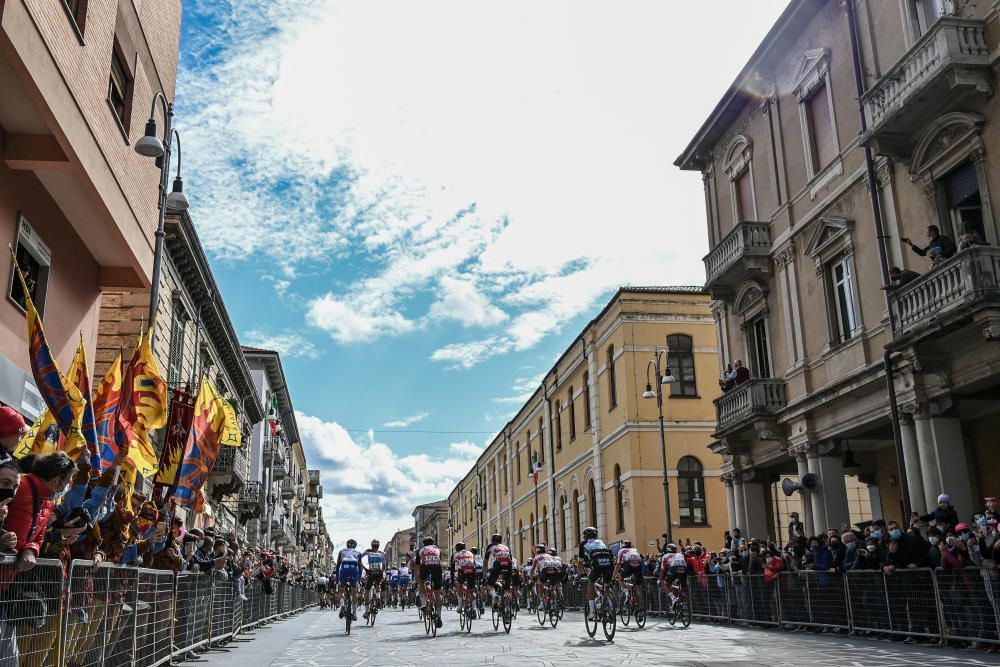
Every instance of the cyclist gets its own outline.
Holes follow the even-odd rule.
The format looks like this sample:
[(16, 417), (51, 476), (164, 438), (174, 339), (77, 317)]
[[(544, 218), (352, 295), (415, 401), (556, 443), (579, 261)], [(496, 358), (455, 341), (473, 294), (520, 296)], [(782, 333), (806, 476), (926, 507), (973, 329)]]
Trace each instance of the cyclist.
[(614, 577), (624, 591), (626, 579), (630, 579), (634, 586), (636, 595), (641, 596), (643, 580), (642, 567), (642, 556), (629, 539), (623, 541), (617, 556), (614, 572)]
[(437, 628), (442, 627), (440, 612), (442, 607), (442, 569), (440, 551), (435, 545), (433, 537), (424, 537), (423, 546), (418, 552), (416, 561), (419, 565), (418, 575), (418, 582), (421, 592), (426, 583), (431, 583), (434, 601), (434, 621)]
[[(349, 588), (354, 609), (356, 609), (358, 587), (361, 577), (361, 554), (356, 548), (358, 543), (353, 539), (349, 539), (345, 548), (338, 553), (335, 572), (337, 577), (339, 592), (342, 599)], [(340, 618), (344, 618), (344, 610), (341, 606)], [(352, 621), (357, 621), (356, 613), (352, 613)]]
[(518, 559), (511, 557), (512, 565), (510, 580), (513, 591), (514, 603), (515, 611), (519, 611), (521, 607), (519, 602), (521, 591), (521, 587), (524, 583), (524, 579), (522, 575), (522, 571), (517, 560)]
[(329, 579), (324, 573), (320, 573), (316, 580), (316, 588), (319, 599), (321, 608), (326, 608), (327, 604), (327, 591), (329, 583)]
[(535, 591), (537, 594), (537, 599), (541, 600), (541, 583), (539, 577), (539, 571), (537, 567), (542, 558), (547, 556), (547, 548), (545, 544), (537, 544), (534, 548), (534, 553), (528, 560), (525, 565), (525, 578), (529, 584), (535, 582)]
[(598, 530), (592, 526), (584, 529), (582, 536), (583, 540), (579, 548), (579, 557), (582, 563), (589, 567), (587, 592), (589, 620), (596, 621), (596, 595), (595, 582), (599, 580), (606, 585), (611, 583), (614, 567), (614, 557), (611, 551), (603, 541), (598, 538)]
[(659, 580), (660, 585), (667, 588), (671, 605), (677, 600), (673, 593), (672, 587), (676, 582), (683, 595), (686, 587), (687, 563), (685, 557), (679, 553), (675, 544), (671, 543), (665, 547), (665, 551), (661, 558)]
[(399, 577), (399, 572), (398, 568), (394, 566), (389, 572), (388, 582), (390, 594), (390, 604), (394, 601), (398, 601)]
[[(364, 583), (364, 600), (366, 608), (370, 606), (371, 602), (372, 588), (376, 588), (375, 595), (381, 595), (384, 582), (385, 554), (379, 550), (380, 542), (376, 539), (371, 541), (371, 548), (364, 551), (360, 560), (366, 576)], [(363, 617), (367, 620), (370, 614), (367, 608)]]
[(484, 559), (480, 552), (478, 547), (472, 547), (470, 550), (473, 555), (475, 564), (475, 570), (474, 585), (477, 592), (479, 614), (482, 615), (484, 613), (485, 591), (483, 584)]
[(409, 590), (412, 582), (411, 573), (406, 560), (400, 562), (399, 571), (399, 587), (402, 605), (405, 605), (408, 601)]
[(547, 551), (543, 550), (536, 556), (533, 562), (533, 574), (537, 582), (536, 589), (540, 605), (544, 599), (543, 596), (543, 587), (547, 585), (554, 587), (558, 586), (561, 582), (563, 577), (563, 564), (556, 554), (554, 548)]
[[(475, 557), (471, 550), (467, 550), (465, 542), (457, 542), (454, 547), (454, 552), (451, 558), (449, 567), (453, 580), (457, 581), (458, 609), (461, 613), (464, 607), (466, 589), (475, 595), (476, 573), (476, 566)], [(475, 608), (469, 612), (470, 617), (475, 618)]]
[(491, 592), (493, 601), (496, 602), (497, 594), (495, 586), (500, 576), (504, 575), (507, 583), (512, 584), (516, 567), (510, 548), (502, 542), (502, 536), (494, 533), (491, 537), (491, 544), (487, 549), (483, 561), (483, 571), (488, 571), (486, 583)]

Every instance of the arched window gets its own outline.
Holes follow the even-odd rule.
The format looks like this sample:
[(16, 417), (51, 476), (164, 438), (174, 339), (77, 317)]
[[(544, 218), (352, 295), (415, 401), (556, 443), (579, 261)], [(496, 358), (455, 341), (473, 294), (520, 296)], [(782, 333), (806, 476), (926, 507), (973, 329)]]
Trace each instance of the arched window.
[(516, 460), (516, 476), (517, 484), (520, 484), (522, 480), (522, 473), (521, 460), (519, 452), (519, 443), (515, 443), (514, 449)]
[(572, 508), (571, 508), (573, 519), (574, 543), (581, 538), (580, 504), (579, 492), (578, 489), (573, 491)]
[(554, 426), (556, 447), (556, 451), (561, 451), (562, 447), (562, 438), (561, 405), (560, 400), (555, 400), (554, 417)]
[(588, 520), (591, 526), (597, 527), (600, 531), (597, 520), (597, 499), (595, 483), (592, 478), (589, 483), (589, 489), (588, 493), (589, 499), (589, 515)]
[(542, 512), (539, 518), (542, 526), (542, 538), (541, 542), (548, 544), (549, 542), (548, 517), (547, 508), (548, 507), (543, 505)]
[(575, 404), (573, 396), (573, 387), (569, 386), (567, 403), (569, 414), (568, 413), (569, 425), (569, 438), (571, 442), (576, 438)]
[(704, 484), (703, 467), (699, 460), (692, 456), (683, 456), (678, 463), (678, 488), (679, 510), (679, 522), (681, 526), (702, 526), (707, 525), (707, 517)]
[(623, 532), (625, 528), (624, 523), (624, 514), (623, 491), (621, 476), (621, 470), (620, 465), (616, 464), (614, 469), (615, 483), (615, 492), (617, 513), (617, 532)]
[(614, 346), (610, 345), (607, 349), (607, 361), (609, 392), (609, 411), (617, 407), (617, 399), (616, 378), (614, 352)]
[(524, 537), (523, 522), (519, 520), (518, 523), (518, 548), (519, 556), (520, 560), (524, 561)]
[(669, 351), (668, 358), (668, 367), (675, 380), (670, 386), (671, 396), (697, 396), (696, 378), (692, 340), (690, 336), (682, 334), (667, 335), (667, 342)]
[(584, 416), (584, 430), (588, 432), (591, 428), (591, 416), (590, 397), (589, 372), (585, 372), (583, 376), (583, 394)]
[(566, 496), (562, 495), (559, 500), (557, 515), (558, 519), (555, 525), (555, 541), (559, 543), (559, 531), (562, 530), (563, 534), (563, 541), (565, 544), (565, 548), (569, 548), (570, 538), (566, 533), (566, 521), (567, 517), (566, 513), (568, 510)]

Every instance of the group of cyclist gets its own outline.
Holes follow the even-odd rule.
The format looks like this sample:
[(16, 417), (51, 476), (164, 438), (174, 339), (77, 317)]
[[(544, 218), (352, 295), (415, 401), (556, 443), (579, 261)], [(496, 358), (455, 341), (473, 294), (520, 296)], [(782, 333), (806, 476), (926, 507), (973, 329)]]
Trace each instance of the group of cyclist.
[[(458, 610), (471, 616), (482, 615), (487, 601), (492, 605), (505, 590), (513, 590), (515, 602), (522, 590), (531, 591), (541, 600), (546, 586), (556, 587), (567, 581), (568, 567), (553, 549), (544, 544), (535, 545), (533, 555), (521, 566), (500, 534), (493, 534), (485, 553), (462, 542), (456, 543), (446, 569), (442, 561), (442, 553), (432, 537), (426, 537), (410, 563), (409, 558), (388, 569), (387, 559), (378, 540), (372, 540), (369, 550), (358, 551), (356, 540), (350, 538), (338, 554), (332, 577), (318, 576), (317, 587), (325, 606), (330, 595), (334, 605), (340, 607), (340, 617), (345, 618), (345, 607), (341, 604), (350, 596), (352, 620), (356, 621), (359, 591), (363, 592), (363, 601), (367, 610), (371, 610), (374, 595), (384, 607), (389, 600), (404, 600), (415, 590), (422, 608), (428, 606), (424, 591), (429, 590), (433, 598), (433, 622), (440, 629), (444, 591), (453, 590)], [(628, 582), (641, 592), (643, 584), (642, 556), (629, 540), (624, 540), (616, 554), (600, 539), (596, 527), (587, 527), (582, 532), (578, 558), (586, 569), (588, 619), (594, 621), (596, 614), (596, 584), (609, 585), (614, 581), (623, 587)], [(659, 584), (669, 590), (672, 600), (676, 589), (682, 592), (687, 573), (687, 563), (674, 544), (667, 544), (661, 557)], [(473, 609), (465, 609), (466, 597), (475, 603)]]

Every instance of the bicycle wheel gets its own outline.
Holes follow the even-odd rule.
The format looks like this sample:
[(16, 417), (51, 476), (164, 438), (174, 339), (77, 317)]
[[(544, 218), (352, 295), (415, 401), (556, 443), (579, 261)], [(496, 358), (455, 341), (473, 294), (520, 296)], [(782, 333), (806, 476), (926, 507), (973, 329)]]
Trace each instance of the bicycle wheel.
[(425, 634), (429, 635), (431, 631), (431, 625), (433, 624), (433, 620), (431, 616), (425, 607), (421, 607), (421, 613), (423, 620), (425, 630)]
[(544, 627), (546, 623), (547, 617), (547, 603), (538, 603), (535, 613), (540, 625)]
[(513, 601), (512, 599), (505, 602), (502, 612), (502, 620), (505, 633), (509, 634), (511, 629), (512, 623), (514, 616), (514, 608)]
[[(586, 600), (585, 604), (584, 615), (585, 627), (589, 637), (594, 638), (597, 632), (598, 622), (596, 614), (593, 621), (590, 620), (590, 610), (589, 608), (590, 602)], [(599, 595), (596, 602), (601, 602)]]
[(681, 624), (686, 628), (690, 625), (692, 618), (692, 613), (689, 605), (685, 602), (681, 604), (680, 617)]
[(465, 604), (466, 616), (466, 632), (471, 632), (472, 625), (476, 611), (474, 607), (475, 603), (470, 596), (467, 596)]
[(500, 611), (503, 604), (502, 597), (499, 596), (491, 603), (492, 621), (495, 632), (499, 629), (500, 621)]
[(675, 602), (671, 604), (666, 616), (668, 621), (671, 625), (675, 625), (678, 617), (677, 614), (677, 603)]
[(644, 628), (646, 621), (646, 608), (644, 595), (640, 593), (636, 598), (636, 602), (634, 612), (634, 617), (638, 628)]
[(348, 593), (345, 602), (344, 606), (345, 612), (346, 634), (350, 636), (353, 612), (352, 601), (350, 597), (350, 593)]
[(558, 604), (554, 595), (552, 595), (549, 600), (548, 605), (549, 606), (548, 613), (549, 621), (552, 628), (556, 628), (561, 616), (558, 610)]
[(631, 602), (629, 594), (624, 592), (619, 603), (619, 614), (622, 624), (627, 627), (629, 625), (631, 618)]
[(430, 608), (431, 611), (428, 615), (430, 619), (430, 628), (432, 637), (436, 637), (437, 631), (437, 616), (440, 612), (440, 610), (437, 610), (436, 611), (432, 601)]
[(608, 641), (612, 641), (616, 633), (617, 621), (617, 616), (615, 606), (615, 600), (614, 596), (604, 596), (604, 610), (602, 614), (603, 628), (604, 635)]

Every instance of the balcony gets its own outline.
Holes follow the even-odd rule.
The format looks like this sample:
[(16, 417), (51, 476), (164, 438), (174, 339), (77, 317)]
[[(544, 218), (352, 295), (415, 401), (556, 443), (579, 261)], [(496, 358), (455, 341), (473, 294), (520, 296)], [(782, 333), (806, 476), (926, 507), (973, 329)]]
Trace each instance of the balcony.
[(776, 414), (787, 405), (785, 381), (776, 379), (752, 379), (733, 388), (714, 401), (717, 414), (717, 435), (729, 435), (751, 426), (757, 431), (757, 436), (761, 439), (772, 439)]
[(703, 258), (706, 272), (706, 287), (712, 294), (713, 298), (721, 298), (727, 294), (731, 294), (740, 283), (755, 273), (765, 273), (769, 271), (771, 245), (769, 224), (757, 222), (742, 222)]
[(303, 528), (304, 533), (308, 536), (312, 536), (318, 534), (318, 523), (313, 521), (308, 521), (304, 523)]
[(286, 500), (290, 500), (294, 498), (295, 494), (294, 487), (291, 480), (286, 478), (281, 482), (280, 489), (280, 494), (282, 499)]
[(898, 321), (893, 345), (911, 344), (929, 336), (938, 337), (944, 332), (977, 322), (983, 324), (983, 335), (986, 340), (996, 340), (1000, 335), (997, 330), (998, 312), (1000, 308), (1000, 247), (974, 247), (960, 252), (942, 265), (896, 291), (893, 297), (893, 306)]
[(935, 116), (958, 107), (969, 95), (977, 94), (989, 97), (993, 92), (989, 50), (985, 20), (953, 17), (942, 17), (923, 35), (892, 69), (885, 73), (863, 97), (862, 102), (868, 128), (862, 139), (863, 143), (873, 144), (878, 153), (909, 156), (910, 137)]
[(238, 498), (238, 512), (242, 521), (245, 522), (251, 519), (260, 517), (264, 507), (263, 484), (258, 481), (250, 481), (241, 488)]
[(229, 487), (228, 493), (233, 493), (243, 487), (250, 479), (250, 464), (247, 447), (221, 446), (210, 476), (214, 480), (217, 486), (224, 485)]
[(276, 446), (268, 442), (263, 449), (263, 463), (264, 469), (273, 469), (273, 481), (279, 481), (284, 479), (288, 476), (287, 465), (287, 460), (284, 454), (284, 450), (280, 445)]
[(320, 470), (308, 470), (308, 483), (311, 485), (318, 485), (320, 482)]

